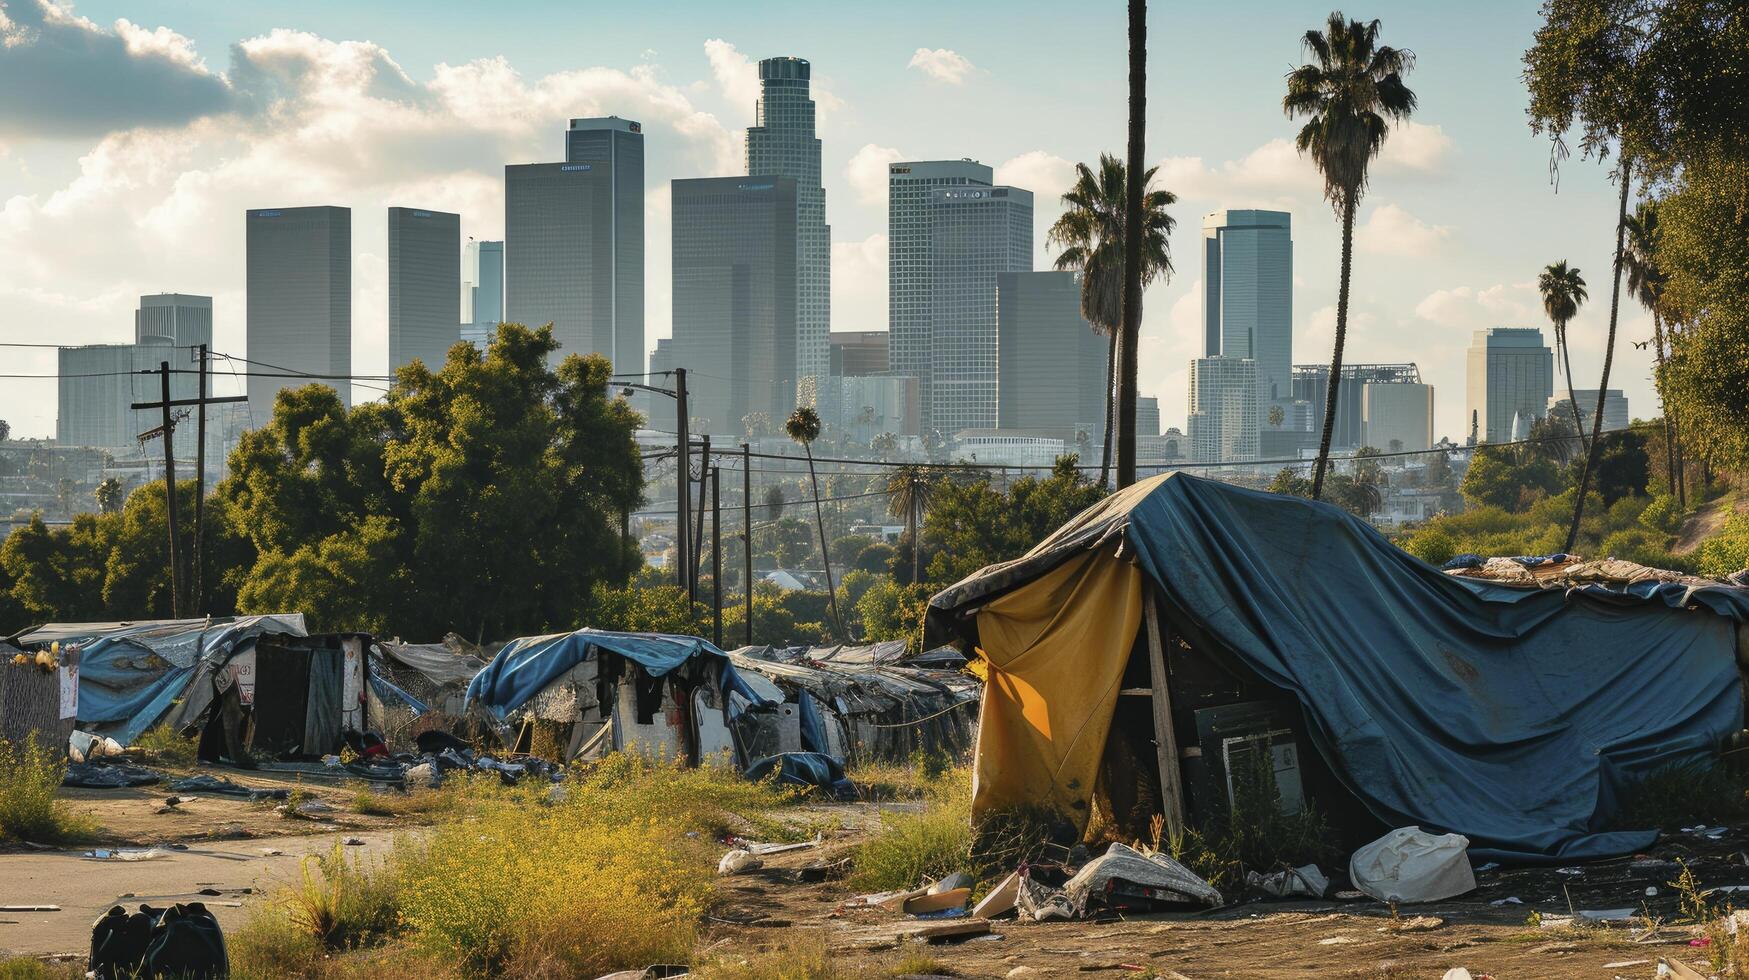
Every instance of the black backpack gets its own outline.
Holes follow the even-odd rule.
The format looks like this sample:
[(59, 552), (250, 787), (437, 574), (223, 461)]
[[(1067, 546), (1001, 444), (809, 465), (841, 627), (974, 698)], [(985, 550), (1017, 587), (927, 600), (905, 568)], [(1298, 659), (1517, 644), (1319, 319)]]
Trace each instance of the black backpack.
[(132, 980), (136, 978), (172, 978), (176, 980), (221, 980), (228, 975), (228, 962), (221, 927), (203, 903), (195, 902), (158, 909), (143, 904), (136, 913), (129, 914), (120, 906), (113, 907), (94, 923), (89, 968), (97, 980)]

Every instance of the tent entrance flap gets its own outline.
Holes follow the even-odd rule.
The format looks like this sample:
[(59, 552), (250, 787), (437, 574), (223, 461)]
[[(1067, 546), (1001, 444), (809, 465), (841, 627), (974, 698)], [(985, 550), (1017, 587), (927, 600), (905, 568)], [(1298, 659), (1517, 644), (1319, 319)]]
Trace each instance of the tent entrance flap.
[(1142, 575), (1134, 566), (1107, 553), (1091, 552), (1062, 564), (1021, 588), (997, 597), (977, 611), (979, 651), (988, 664), (988, 675), (978, 732), (974, 771), (974, 813), (981, 814), (1013, 806), (1047, 805), (1086, 824), (1121, 684), (1143, 617)]

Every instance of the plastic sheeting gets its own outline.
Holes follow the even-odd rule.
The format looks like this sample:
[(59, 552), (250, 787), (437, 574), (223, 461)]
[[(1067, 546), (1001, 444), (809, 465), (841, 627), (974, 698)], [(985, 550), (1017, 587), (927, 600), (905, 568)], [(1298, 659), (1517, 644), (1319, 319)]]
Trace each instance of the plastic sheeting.
[[(1231, 656), (1300, 701), (1314, 742), (1344, 782), (1383, 823), (1460, 833), (1473, 840), (1472, 854), (1522, 858), (1588, 858), (1630, 853), (1651, 844), (1655, 831), (1603, 832), (1627, 783), (1666, 765), (1703, 761), (1743, 722), (1742, 687), (1735, 660), (1735, 627), (1749, 620), (1749, 589), (1648, 581), (1621, 590), (1594, 584), (1569, 590), (1524, 590), (1449, 576), (1392, 545), (1371, 526), (1332, 506), (1171, 473), (1136, 485), (1091, 507), (1020, 559), (982, 570), (931, 600), (930, 627), (977, 642), (993, 667), (979, 740), (978, 796), (1039, 801), (1095, 774), (1100, 747), (1079, 745), (1111, 717), (1101, 681), (1121, 671), (1136, 634), (1128, 597), (1139, 592), (1138, 572), (1158, 584), (1168, 622), (1210, 652)], [(1065, 708), (1084, 708), (1100, 715), (1062, 730)], [(1106, 576), (1097, 588), (1076, 587), (1075, 574)], [(1018, 686), (1012, 663), (1033, 660)]]
[(763, 700), (738, 677), (726, 654), (703, 638), (666, 634), (610, 632), (586, 628), (570, 633), (516, 639), (505, 646), (469, 683), (466, 702), (478, 705), (500, 721), (579, 663), (607, 652), (637, 664), (648, 675), (660, 678), (698, 655), (712, 658), (720, 664), (722, 688), (757, 704)]

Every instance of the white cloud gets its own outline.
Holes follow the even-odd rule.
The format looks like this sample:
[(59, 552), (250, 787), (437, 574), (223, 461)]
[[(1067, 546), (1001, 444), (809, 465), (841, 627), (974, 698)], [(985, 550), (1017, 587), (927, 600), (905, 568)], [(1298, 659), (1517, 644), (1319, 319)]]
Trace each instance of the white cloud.
[(1211, 166), (1198, 156), (1165, 158), (1158, 166), (1156, 185), (1172, 191), (1182, 199), (1214, 200), (1228, 207), (1261, 206), (1287, 208), (1295, 198), (1315, 197), (1321, 193), (1322, 182), (1310, 160), (1299, 155), (1289, 139), (1273, 139), (1239, 159)]
[(1043, 150), (1034, 150), (1008, 159), (994, 168), (994, 179), (997, 184), (1019, 187), (1033, 192), (1035, 196), (1035, 210), (1054, 210), (1058, 198), (1071, 187), (1075, 178), (1074, 164), (1063, 158)]
[(753, 115), (760, 91), (756, 65), (732, 43), (719, 38), (705, 41), (704, 50), (720, 94), (734, 109), (737, 114), (744, 113), (749, 122)]
[(1508, 284), (1502, 283), (1478, 289), (1465, 285), (1435, 290), (1415, 305), (1414, 313), (1423, 319), (1448, 326), (1472, 329), (1480, 329), (1492, 326), (1538, 326), (1542, 317), (1534, 281)]
[(914, 53), (907, 67), (919, 69), (934, 80), (953, 85), (961, 85), (976, 68), (968, 59), (956, 52), (947, 48), (932, 49), (919, 47)]
[(887, 200), (889, 178), (888, 169), (890, 164), (905, 159), (903, 152), (899, 149), (868, 143), (856, 152), (847, 163), (845, 169), (845, 178), (858, 202), (866, 205), (885, 207)]
[(877, 232), (860, 241), (834, 242), (832, 246), (831, 303), (835, 330), (881, 330), (887, 328), (888, 292), (888, 235)]
[(1383, 173), (1403, 173), (1431, 175), (1440, 173), (1453, 147), (1453, 141), (1440, 126), (1409, 121), (1393, 128), (1378, 159), (1378, 172)]
[(1366, 221), (1354, 230), (1356, 245), (1363, 252), (1386, 255), (1424, 257), (1435, 254), (1450, 239), (1451, 229), (1446, 226), (1429, 225), (1398, 205), (1386, 203), (1375, 207)]

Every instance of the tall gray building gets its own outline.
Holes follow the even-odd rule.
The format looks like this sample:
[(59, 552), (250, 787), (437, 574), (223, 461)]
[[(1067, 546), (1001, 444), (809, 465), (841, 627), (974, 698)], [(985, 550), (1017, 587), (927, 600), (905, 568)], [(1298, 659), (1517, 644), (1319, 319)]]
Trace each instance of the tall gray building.
[(1514, 426), (1527, 427), (1530, 421), (1546, 415), (1548, 401), (1554, 390), (1553, 352), (1545, 345), (1540, 329), (1499, 327), (1474, 332), (1467, 354), (1465, 435), (1473, 418), (1478, 442), (1501, 442), (1512, 440)]
[(1010, 187), (996, 187), (936, 188), (929, 192), (931, 251), (930, 313), (931, 353), (920, 382), (925, 427), (949, 436), (963, 429), (989, 429), (997, 426), (997, 277), (999, 273), (1031, 271), (1033, 203), (1031, 191)]
[[(350, 208), (329, 206), (250, 210), (246, 212), (246, 345), (252, 371), (342, 376), (351, 375), (351, 267)], [(295, 378), (257, 376), (249, 377), (247, 387), (252, 425), (264, 426), (271, 417), (275, 395), (282, 388), (304, 384)], [(331, 376), (318, 381), (334, 387), (344, 405), (351, 405), (350, 381)]]
[(587, 163), (608, 170), (610, 199), (606, 213), (600, 219), (608, 224), (603, 233), (611, 244), (605, 272), (610, 297), (607, 308), (612, 319), (617, 352), (612, 355), (616, 371), (632, 373), (643, 371), (645, 336), (645, 247), (644, 136), (639, 122), (614, 116), (570, 119), (566, 137), (566, 163), (573, 164)]
[[(1606, 393), (1602, 429), (1606, 432), (1627, 429), (1631, 422), (1628, 400), (1621, 389), (1608, 389)], [(1597, 389), (1576, 389), (1571, 395), (1577, 402), (1580, 423), (1587, 438), (1591, 431), (1592, 417), (1596, 407)], [(1574, 416), (1566, 394), (1557, 393), (1549, 398), (1548, 414), (1558, 413), (1570, 422)]]
[[(1386, 445), (1373, 442), (1369, 431), (1379, 435), (1400, 422), (1412, 430), (1418, 423), (1413, 420), (1391, 422), (1387, 415), (1413, 404), (1418, 396), (1426, 409), (1425, 426), (1431, 427), (1432, 387), (1423, 385), (1418, 366), (1413, 362), (1397, 364), (1344, 364), (1337, 396), (1337, 411), (1332, 433), (1332, 448), (1350, 450), (1369, 445), (1382, 450)], [(1296, 404), (1304, 406), (1308, 413), (1307, 426), (1314, 447), (1321, 434), (1328, 393), (1329, 364), (1302, 364), (1293, 367), (1292, 392)], [(1368, 390), (1378, 409), (1370, 414), (1367, 409)], [(1383, 438), (1400, 438), (1411, 441), (1403, 432), (1393, 432)], [(1416, 389), (1420, 395), (1411, 394), (1410, 388)]]
[(993, 182), (992, 168), (968, 159), (953, 161), (918, 161), (889, 164), (888, 236), (889, 240), (889, 368), (895, 373), (919, 378), (921, 391), (926, 392), (932, 353), (932, 322), (931, 291), (934, 272), (933, 261), (931, 192), (946, 187), (990, 187)]
[(779, 421), (794, 407), (797, 387), (798, 278), (797, 217), (800, 193), (797, 181), (788, 177), (759, 175), (679, 180), (672, 181), (673, 366), (687, 368), (691, 415), (702, 420), (701, 430), (715, 434), (740, 434), (745, 415), (761, 410)]
[(388, 209), (388, 241), (389, 367), (391, 372), (417, 359), (433, 372), (441, 370), (450, 347), (459, 340), (460, 223), (458, 214), (393, 206)]
[(484, 350), (494, 335), (496, 328), (504, 319), (504, 243), (500, 241), (470, 241), (463, 251), (463, 288), (464, 308), (462, 312), (461, 338)]
[[(132, 402), (145, 400), (147, 386), (136, 372), (159, 364), (141, 352), (151, 349), (139, 344), (109, 344), (58, 348), (56, 440), (63, 445), (120, 449), (135, 443), (137, 434), (150, 426), (136, 426), (138, 414), (130, 408)], [(164, 344), (154, 351), (177, 367), (174, 349)]]
[(1218, 356), (1192, 360), (1190, 367), (1190, 391), (1188, 425), (1192, 460), (1208, 463), (1234, 463), (1257, 459), (1260, 443), (1260, 419), (1256, 362), (1248, 358)]
[(1247, 358), (1257, 361), (1260, 405), (1287, 399), (1291, 394), (1292, 328), (1292, 260), (1291, 215), (1285, 212), (1257, 210), (1226, 210), (1204, 216), (1204, 287), (1205, 355)]
[(211, 346), (213, 335), (212, 299), (208, 296), (171, 293), (141, 295), (135, 315), (135, 342), (145, 344), (159, 338), (173, 345), (190, 348), (203, 344)]
[(1000, 272), (997, 276), (997, 428), (1043, 432), (1074, 445), (1077, 432), (1087, 432), (1091, 442), (1098, 446), (1103, 420), (1108, 344), (1081, 315), (1079, 282), (1071, 271)]
[[(504, 252), (505, 320), (535, 327), (551, 322), (561, 346), (554, 359), (569, 353), (599, 353), (611, 359), (616, 372), (642, 372), (644, 357), (641, 189), (638, 194), (635, 259), (620, 254), (624, 237), (634, 233), (612, 160), (586, 160), (577, 162), (512, 165), (505, 167), (506, 212)], [(636, 289), (628, 286), (635, 271)], [(638, 166), (641, 188), (641, 157)]]
[(825, 196), (821, 181), (821, 143), (816, 134), (816, 106), (810, 95), (811, 63), (796, 57), (763, 58), (758, 67), (762, 93), (756, 107), (755, 125), (746, 134), (747, 174), (793, 178), (797, 188), (797, 225), (796, 402), (814, 405), (829, 373), (830, 293), (830, 229), (825, 220)]

